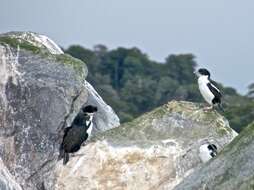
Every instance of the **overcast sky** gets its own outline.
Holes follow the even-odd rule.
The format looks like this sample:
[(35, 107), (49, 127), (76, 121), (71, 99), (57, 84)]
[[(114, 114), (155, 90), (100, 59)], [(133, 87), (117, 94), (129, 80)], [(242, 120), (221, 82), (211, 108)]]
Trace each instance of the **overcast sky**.
[(238, 89), (241, 93), (245, 93), (249, 83), (254, 82), (254, 0), (248, 0), (241, 1), (235, 0), (166, 0), (88, 0), (0, 0), (0, 32), (15, 31), (33, 31), (47, 35), (60, 45), (66, 47), (71, 44), (78, 44), (91, 48), (96, 44), (105, 44), (110, 48), (114, 48), (119, 46), (130, 47), (136, 46), (149, 55), (151, 59), (160, 61), (164, 60), (167, 55), (181, 53), (192, 53), (196, 55), (199, 66), (208, 68), (212, 74), (212, 78), (224, 84)]

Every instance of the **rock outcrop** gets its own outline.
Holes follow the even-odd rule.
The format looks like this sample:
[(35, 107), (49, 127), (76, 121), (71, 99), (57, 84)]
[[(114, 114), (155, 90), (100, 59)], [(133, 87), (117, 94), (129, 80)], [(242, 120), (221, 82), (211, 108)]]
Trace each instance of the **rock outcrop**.
[(250, 125), (242, 132), (214, 159), (207, 163), (203, 165), (189, 176), (183, 180), (183, 182), (176, 187), (175, 190), (254, 190), (254, 166), (253, 162), (254, 158), (254, 123)]
[(62, 136), (62, 132), (64, 128), (70, 125), (73, 119), (83, 105), (92, 103), (97, 105), (99, 110), (99, 114), (95, 116), (95, 123), (97, 131), (108, 129), (119, 126), (119, 119), (111, 108), (103, 101), (92, 87), (85, 80), (87, 73), (86, 65), (81, 61), (63, 53), (62, 51), (53, 41), (46, 37), (38, 34), (18, 32), (13, 32), (0, 35), (0, 143), (0, 156), (6, 166), (19, 184), (26, 190), (47, 189), (53, 189), (55, 177), (54, 169), (57, 162), (58, 151)]
[(11, 40), (15, 40), (15, 41), (18, 40), (21, 46), (25, 45), (26, 43), (28, 44), (27, 48), (30, 44), (31, 45), (35, 48), (39, 48), (38, 51), (42, 51), (43, 50), (52, 54), (62, 54), (64, 53), (61, 49), (56, 43), (46, 36), (43, 35), (30, 32), (8, 32), (10, 33), (1, 34), (0, 37), (5, 40), (3, 41), (9, 43), (9, 45), (15, 46), (19, 44), (15, 43), (17, 42), (13, 43), (14, 41), (11, 42)]
[[(85, 80), (88, 70), (83, 62), (63, 53), (61, 49), (51, 40), (45, 36), (28, 32), (14, 32), (0, 35), (0, 175), (0, 190), (74, 190), (97, 189), (101, 190), (154, 189), (228, 189), (251, 189), (253, 185), (253, 168), (252, 163), (254, 152), (253, 136), (254, 126), (250, 126), (240, 135), (215, 158), (203, 164), (199, 157), (199, 147), (208, 142), (214, 144), (218, 147), (219, 152), (238, 135), (230, 128), (226, 119), (214, 111), (204, 112), (200, 104), (185, 102), (171, 102), (130, 122), (119, 127), (119, 119), (110, 106), (106, 104), (89, 83)], [(64, 128), (68, 127), (83, 105), (94, 104), (99, 110), (94, 119), (94, 137), (78, 152), (72, 155), (67, 165), (63, 166), (61, 161), (57, 161), (59, 146), (61, 142)]]
[(172, 189), (186, 176), (202, 164), (199, 156), (199, 147), (203, 144), (209, 142), (214, 144), (218, 147), (219, 151), (233, 139), (238, 134), (229, 127), (227, 120), (216, 112), (204, 112), (199, 104), (195, 104), (187, 102), (171, 102), (163, 106), (132, 121), (117, 128), (109, 130), (95, 136), (90, 143), (81, 149), (78, 153), (73, 155), (67, 165), (63, 167), (60, 162), (57, 168), (56, 190), (87, 190), (92, 189), (109, 190), (126, 190), (141, 189), (145, 190), (152, 189)]

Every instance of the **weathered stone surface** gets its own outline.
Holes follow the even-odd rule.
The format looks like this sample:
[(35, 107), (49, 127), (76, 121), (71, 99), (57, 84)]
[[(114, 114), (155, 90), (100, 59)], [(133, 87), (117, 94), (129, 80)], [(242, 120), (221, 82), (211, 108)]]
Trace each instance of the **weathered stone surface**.
[[(93, 103), (100, 104), (100, 109), (105, 111), (109, 109), (100, 97), (90, 97), (96, 94), (94, 90), (90, 92), (86, 85), (85, 78), (87, 74), (87, 68), (83, 62), (68, 55), (62, 53), (61, 49), (53, 42), (44, 36), (32, 33), (12, 33), (0, 35), (0, 142), (0, 156), (5, 164), (21, 186), (27, 190), (44, 189), (53, 189), (55, 177), (54, 169), (57, 162), (58, 150), (62, 137), (62, 130), (71, 124), (72, 120), (84, 104), (89, 104), (88, 98), (93, 100)], [(115, 115), (97, 124), (98, 130), (116, 127), (119, 123), (118, 117)], [(104, 112), (101, 110), (100, 115), (95, 116), (96, 122), (99, 121)]]
[(189, 176), (180, 184), (174, 190), (254, 190), (254, 166), (253, 162), (254, 158), (254, 123), (253, 123), (241, 132), (238, 137), (233, 140), (216, 158), (207, 163), (203, 165)]
[(106, 131), (94, 137), (89, 144), (84, 147), (76, 154), (72, 157), (65, 167), (60, 162), (57, 168), (57, 176), (56, 189), (61, 190), (109, 189), (113, 190), (140, 189), (144, 190), (151, 189), (171, 189), (177, 184), (188, 174), (201, 164), (201, 160), (198, 156), (199, 147), (204, 143), (209, 142), (216, 144), (220, 150), (234, 138), (237, 134), (229, 126), (227, 121), (216, 112), (204, 112), (198, 104), (183, 102), (170, 102), (170, 103), (140, 117), (132, 122), (125, 124), (120, 127)]
[(17, 184), (13, 177), (8, 170), (4, 165), (1, 159), (0, 160), (0, 189), (3, 190), (22, 190), (22, 189), (19, 184)]

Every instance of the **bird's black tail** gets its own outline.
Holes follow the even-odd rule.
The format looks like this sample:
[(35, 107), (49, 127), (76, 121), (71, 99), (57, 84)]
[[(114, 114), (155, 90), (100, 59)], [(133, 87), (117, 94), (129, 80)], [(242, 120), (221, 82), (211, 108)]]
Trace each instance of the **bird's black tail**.
[(69, 154), (65, 152), (62, 146), (61, 144), (59, 152), (58, 161), (62, 159), (63, 159), (63, 165), (66, 165), (69, 160)]
[(58, 161), (62, 159), (64, 156), (64, 150), (62, 145), (61, 143), (59, 150), (59, 152)]
[(223, 112), (225, 112), (221, 103), (219, 103), (218, 106), (219, 110)]
[(69, 160), (69, 154), (65, 152), (64, 154), (63, 161), (63, 165), (66, 165)]

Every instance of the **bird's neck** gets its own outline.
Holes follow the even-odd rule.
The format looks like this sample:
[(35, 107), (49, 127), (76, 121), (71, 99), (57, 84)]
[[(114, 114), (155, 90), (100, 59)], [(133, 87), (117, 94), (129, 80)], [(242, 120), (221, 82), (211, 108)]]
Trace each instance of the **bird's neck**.
[(198, 82), (199, 84), (204, 83), (209, 83), (210, 81), (208, 76), (201, 76), (198, 78)]
[(92, 122), (93, 116), (89, 116), (89, 118), (86, 122), (86, 125), (90, 125), (88, 124), (92, 125), (90, 123)]
[(89, 121), (90, 122), (92, 122), (93, 116), (90, 116)]

